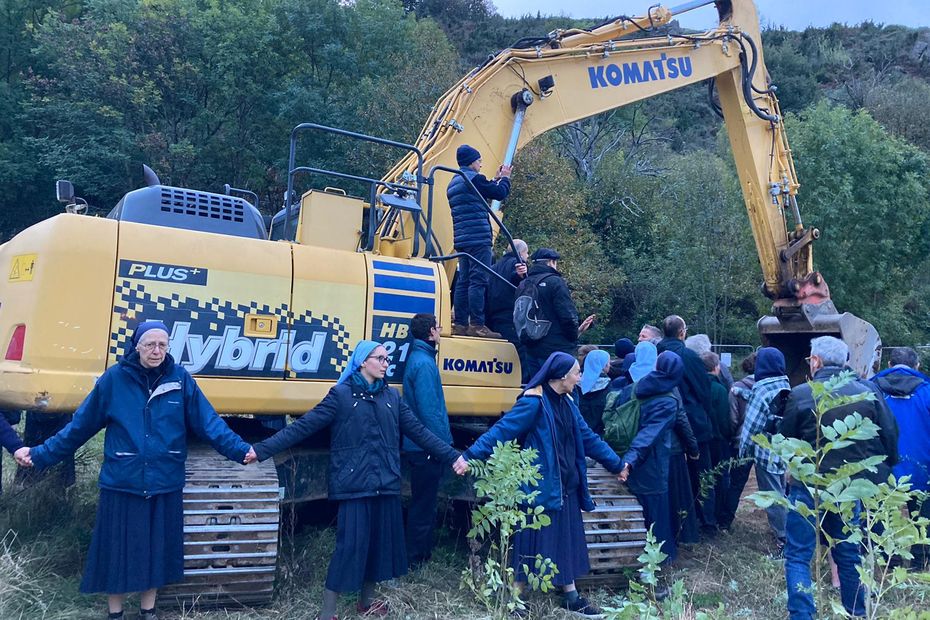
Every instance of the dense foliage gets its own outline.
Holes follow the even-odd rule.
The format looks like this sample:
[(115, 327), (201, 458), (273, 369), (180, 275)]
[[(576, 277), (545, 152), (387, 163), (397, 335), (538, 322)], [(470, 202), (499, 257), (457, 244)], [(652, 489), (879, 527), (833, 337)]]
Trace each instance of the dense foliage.
[[(439, 95), (469, 67), (520, 38), (601, 20), (581, 20), (574, 24), (539, 15), (505, 20), (484, 0), (9, 0), (0, 9), (0, 238), (6, 238), (59, 210), (52, 195), (55, 178), (69, 178), (100, 213), (110, 209), (124, 192), (139, 186), (142, 161), (154, 167), (164, 182), (216, 191), (225, 183), (257, 191), (267, 214), (280, 205), (286, 182), (287, 136), (297, 122), (318, 122), (410, 142)], [(505, 207), (508, 226), (532, 246), (557, 246), (583, 315), (595, 311), (601, 318), (590, 338), (608, 341), (675, 311), (720, 342), (755, 342), (754, 321), (768, 306), (757, 290), (761, 275), (722, 125), (706, 104), (705, 87), (698, 85), (548, 133), (517, 155), (514, 195)], [(928, 341), (930, 197), (930, 131), (924, 106), (930, 93), (930, 31), (869, 24), (764, 33), (764, 54), (783, 106), (802, 189), (799, 200), (806, 222), (823, 229), (814, 259), (830, 283), (838, 306), (874, 322), (888, 344), (911, 344)], [(397, 153), (308, 140), (305, 155), (314, 162), (380, 177)]]

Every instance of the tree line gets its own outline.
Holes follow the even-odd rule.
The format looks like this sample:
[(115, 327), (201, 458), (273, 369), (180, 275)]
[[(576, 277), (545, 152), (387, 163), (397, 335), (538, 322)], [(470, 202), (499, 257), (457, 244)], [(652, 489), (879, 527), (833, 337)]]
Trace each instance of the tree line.
[[(257, 192), (265, 214), (279, 209), (286, 185), (287, 136), (297, 122), (314, 122), (412, 142), (436, 99), (467, 69), (518, 39), (562, 27), (595, 25), (603, 19), (567, 21), (537, 14), (517, 19), (501, 18), (485, 0), (111, 0), (8, 0), (0, 11), (0, 238), (4, 239), (61, 209), (54, 201), (54, 179), (69, 178), (100, 214), (141, 183), (141, 162), (155, 168), (164, 183), (219, 192), (225, 182)], [(689, 318), (693, 330), (708, 332), (716, 342), (756, 343), (754, 322), (769, 306), (759, 291), (761, 275), (723, 125), (708, 107), (705, 85), (696, 85), (549, 132), (517, 154), (512, 197), (505, 206), (505, 223), (532, 246), (557, 246), (583, 312), (597, 312), (602, 319), (590, 338), (609, 342), (673, 311)], [(874, 323), (888, 344), (926, 343), (930, 297), (930, 127), (924, 107), (930, 93), (930, 30), (867, 24), (792, 31), (768, 28), (763, 34), (765, 60), (780, 98), (801, 185), (799, 200), (805, 222), (824, 233), (815, 247), (815, 265), (827, 278), (837, 305)], [(301, 154), (315, 165), (380, 176), (398, 154), (310, 138)]]

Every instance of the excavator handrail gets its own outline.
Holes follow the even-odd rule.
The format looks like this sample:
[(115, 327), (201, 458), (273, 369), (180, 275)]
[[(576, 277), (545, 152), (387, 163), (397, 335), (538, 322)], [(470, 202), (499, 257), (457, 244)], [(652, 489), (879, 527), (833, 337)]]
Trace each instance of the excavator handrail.
[[(413, 193), (419, 206), (424, 182), (423, 172), (424, 154), (417, 146), (361, 133), (313, 123), (301, 123), (293, 128), (290, 135), (288, 166), (288, 185), (285, 198), (283, 239), (290, 240), (290, 222), (293, 205), (294, 179), (297, 173), (306, 172), (371, 183), (373, 188), (380, 186)], [(296, 149), (298, 133), (309, 130), (329, 133), (404, 150), (415, 155), (417, 159), (415, 188), (393, 181), (377, 180), (366, 177), (306, 166), (296, 167)], [(376, 225), (376, 209), (372, 202), (370, 213), (369, 230), (373, 231)]]
[(435, 165), (430, 171), (427, 184), (429, 188), (427, 195), (428, 208), (427, 211), (427, 229), (431, 232), (431, 227), (433, 204), (433, 198), (435, 187), (435, 175), (437, 171), (448, 172), (456, 176), (461, 177), (475, 195), (479, 197), (482, 205), (490, 216), (499, 227), (499, 231), (505, 235), (511, 248), (515, 255), (519, 257), (519, 253), (515, 245), (514, 238), (483, 196), (478, 191), (470, 179), (461, 170), (442, 165)]
[(518, 288), (490, 267), (486, 265), (467, 252), (455, 252), (455, 253), (448, 255), (429, 257), (430, 261), (439, 263), (462, 258), (467, 258), (471, 260), (475, 266), (479, 267), (514, 289)]

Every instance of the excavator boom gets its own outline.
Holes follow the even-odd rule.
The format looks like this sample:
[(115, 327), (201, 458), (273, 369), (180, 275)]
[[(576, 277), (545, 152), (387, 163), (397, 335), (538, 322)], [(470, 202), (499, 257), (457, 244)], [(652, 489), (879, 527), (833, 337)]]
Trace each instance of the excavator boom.
[[(758, 323), (763, 342), (783, 349), (794, 367), (813, 336), (829, 334), (843, 338), (851, 347), (851, 365), (863, 376), (869, 375), (880, 340), (873, 326), (849, 314), (837, 312), (824, 279), (814, 270), (811, 248), (820, 231), (803, 223), (797, 197), (799, 185), (778, 102), (765, 69), (757, 11), (751, 0), (700, 0), (672, 9), (654, 6), (645, 17), (621, 17), (591, 29), (557, 30), (544, 37), (524, 39), (474, 69), (441, 97), (415, 142), (424, 159), (424, 170), (455, 167), (455, 150), (467, 143), (481, 151), (487, 170), (511, 163), (516, 151), (547, 130), (695, 83), (714, 80), (730, 141), (763, 276), (763, 293), (774, 301), (772, 313)], [(714, 3), (721, 19), (717, 28), (703, 33), (630, 38), (634, 34), (647, 34), (688, 9)], [(452, 223), (444, 191), (448, 179), (437, 178), (433, 193), (431, 218), (436, 254), (451, 253)], [(411, 240), (402, 234), (404, 216), (383, 218), (380, 252), (395, 256), (411, 256)], [(384, 179), (389, 183), (415, 178), (416, 160), (410, 155), (397, 163)], [(446, 265), (450, 278), (454, 264)]]

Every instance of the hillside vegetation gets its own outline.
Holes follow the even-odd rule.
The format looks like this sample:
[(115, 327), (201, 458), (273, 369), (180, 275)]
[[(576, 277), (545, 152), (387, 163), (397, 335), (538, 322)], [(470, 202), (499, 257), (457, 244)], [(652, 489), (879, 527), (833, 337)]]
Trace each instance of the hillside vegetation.
[[(258, 192), (265, 213), (276, 211), (286, 186), (287, 135), (295, 123), (315, 122), (411, 142), (437, 97), (467, 69), (517, 39), (573, 24), (540, 15), (505, 20), (485, 0), (263, 0), (8, 0), (0, 10), (0, 239), (59, 211), (53, 195), (54, 179), (69, 178), (100, 214), (110, 209), (125, 192), (140, 186), (142, 162), (154, 167), (165, 183), (218, 191), (226, 183)], [(710, 110), (702, 84), (550, 132), (519, 153), (515, 168), (515, 191), (505, 208), (509, 228), (532, 244), (558, 247), (583, 313), (597, 312), (603, 319), (589, 338), (608, 342), (674, 310), (718, 342), (755, 343), (754, 321), (769, 305), (759, 293), (760, 272), (723, 126)], [(763, 34), (765, 58), (782, 103), (802, 189), (799, 200), (804, 219), (824, 232), (815, 253), (817, 267), (826, 275), (838, 306), (873, 322), (890, 345), (928, 341), (927, 303), (930, 299), (930, 124), (925, 106), (930, 96), (930, 31), (867, 23), (803, 31), (767, 30)], [(391, 165), (392, 152), (307, 141), (314, 163), (379, 176)]]

